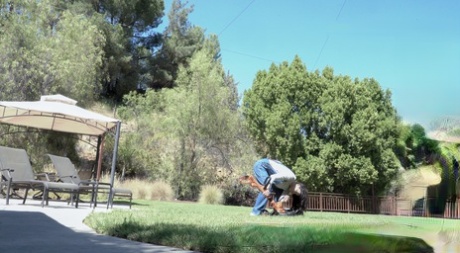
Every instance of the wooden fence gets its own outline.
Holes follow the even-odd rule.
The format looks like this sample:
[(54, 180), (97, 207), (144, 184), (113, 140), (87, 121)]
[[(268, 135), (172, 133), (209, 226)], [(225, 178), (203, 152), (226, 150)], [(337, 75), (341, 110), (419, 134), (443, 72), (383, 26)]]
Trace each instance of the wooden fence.
[(337, 212), (360, 213), (375, 213), (374, 210), (375, 199), (374, 201), (372, 197), (364, 197), (360, 198), (349, 195), (328, 193), (324, 193), (310, 192), (308, 195), (308, 210), (317, 211), (332, 211)]
[(460, 217), (460, 197), (458, 197), (455, 202), (451, 200), (447, 201), (446, 206), (444, 212), (444, 218), (448, 218), (459, 219)]
[[(351, 195), (330, 193), (310, 192), (308, 195), (308, 210), (312, 211), (329, 212), (365, 213), (372, 214), (382, 214), (402, 216), (433, 216), (429, 214), (426, 200), (421, 200), (421, 202), (414, 202), (410, 200), (393, 196), (379, 197), (366, 196), (358, 197)], [(447, 201), (444, 214), (440, 216), (446, 218), (460, 218), (460, 197), (455, 201)]]

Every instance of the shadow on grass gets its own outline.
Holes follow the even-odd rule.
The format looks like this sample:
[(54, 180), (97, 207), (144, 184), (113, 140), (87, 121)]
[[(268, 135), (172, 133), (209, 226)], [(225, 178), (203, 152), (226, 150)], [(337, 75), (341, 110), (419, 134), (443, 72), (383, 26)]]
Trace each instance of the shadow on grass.
[(153, 225), (144, 225), (131, 220), (126, 220), (121, 224), (106, 228), (106, 233), (110, 235), (137, 241), (180, 248), (202, 252), (261, 252), (265, 253), (276, 252), (351, 253), (357, 252), (416, 253), (429, 253), (434, 252), (432, 247), (419, 238), (357, 233), (301, 227), (275, 227), (255, 225), (225, 227), (221, 226), (211, 227), (207, 226), (161, 223)]
[(319, 251), (322, 252), (339, 252), (343, 253), (362, 252), (384, 252), (421, 253), (431, 253), (435, 250), (423, 240), (419, 238), (399, 236), (375, 234), (351, 233), (345, 233), (342, 240), (336, 244), (325, 248), (326, 251)]
[[(114, 205), (122, 205), (129, 206), (130, 204), (129, 200), (114, 200)], [(132, 201), (131, 204), (133, 206), (149, 206), (149, 204), (143, 203)]]
[[(124, 206), (129, 207), (130, 203), (129, 200), (114, 200), (113, 202), (113, 206)], [(150, 205), (146, 204), (132, 201), (131, 204), (132, 207), (137, 206), (141, 206), (143, 207), (148, 206)], [(100, 206), (107, 206), (107, 201), (102, 201), (98, 200), (97, 205)], [(89, 201), (85, 202), (89, 204)]]

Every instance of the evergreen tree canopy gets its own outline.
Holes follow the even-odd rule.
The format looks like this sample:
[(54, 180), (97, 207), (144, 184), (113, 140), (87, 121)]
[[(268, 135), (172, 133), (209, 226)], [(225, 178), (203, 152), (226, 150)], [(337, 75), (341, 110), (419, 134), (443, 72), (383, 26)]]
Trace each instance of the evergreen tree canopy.
[(260, 154), (278, 159), (294, 169), (300, 181), (305, 182), (310, 190), (360, 194), (369, 193), (373, 187), (377, 190), (383, 190), (384, 186), (396, 175), (399, 165), (398, 161), (392, 150), (395, 145), (397, 134), (396, 128), (398, 120), (395, 110), (391, 103), (391, 92), (382, 90), (376, 79), (353, 80), (347, 76), (335, 76), (332, 68), (327, 67), (322, 71), (308, 72), (300, 57), (296, 57), (291, 64), (285, 62), (279, 65), (272, 65), (268, 71), (259, 71), (251, 89), (247, 90), (244, 95), (242, 108), (250, 132), (257, 143), (257, 147)]
[(103, 89), (102, 94), (120, 101), (124, 95), (149, 84), (152, 80), (151, 69), (151, 61), (154, 52), (160, 44), (161, 35), (155, 30), (161, 22), (163, 16), (164, 6), (163, 0), (131, 0), (107, 1), (98, 0), (91, 1), (94, 11), (103, 15), (105, 19), (98, 23), (99, 28), (103, 31), (107, 41), (104, 48), (105, 56), (103, 70), (103, 76), (102, 83)]
[(204, 32), (202, 28), (190, 24), (188, 20), (188, 16), (193, 10), (193, 6), (187, 7), (187, 3), (183, 3), (179, 0), (174, 0), (172, 4), (170, 12), (168, 14), (169, 23), (162, 35), (162, 46), (152, 59), (152, 67), (151, 74), (153, 79), (148, 87), (157, 89), (167, 87), (173, 87), (179, 71), (179, 67), (188, 65), (189, 60), (196, 51), (202, 48), (205, 40)]

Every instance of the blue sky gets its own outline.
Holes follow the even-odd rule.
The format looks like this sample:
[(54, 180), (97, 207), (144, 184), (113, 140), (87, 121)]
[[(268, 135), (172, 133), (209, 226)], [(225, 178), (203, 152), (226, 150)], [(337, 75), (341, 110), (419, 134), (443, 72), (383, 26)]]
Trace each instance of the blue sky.
[[(412, 123), (420, 123), (428, 129), (431, 121), (448, 116), (460, 116), (460, 1), (408, 0), (375, 1), (353, 0), (291, 0), (285, 1), (271, 0), (189, 0), (189, 5), (194, 5), (194, 10), (189, 17), (190, 22), (205, 29), (207, 34), (217, 34), (220, 42), (223, 67), (232, 74), (237, 82), (240, 94), (251, 87), (256, 74), (260, 70), (267, 70), (272, 63), (278, 64), (284, 61), (291, 62), (296, 54), (300, 57), (309, 71), (321, 70), (326, 66), (332, 66), (336, 75), (346, 75), (360, 78), (373, 77), (378, 81), (383, 89), (389, 89), (392, 93), (392, 101), (400, 116), (406, 121)], [(165, 14), (169, 11), (172, 0), (165, 0), (166, 9)]]

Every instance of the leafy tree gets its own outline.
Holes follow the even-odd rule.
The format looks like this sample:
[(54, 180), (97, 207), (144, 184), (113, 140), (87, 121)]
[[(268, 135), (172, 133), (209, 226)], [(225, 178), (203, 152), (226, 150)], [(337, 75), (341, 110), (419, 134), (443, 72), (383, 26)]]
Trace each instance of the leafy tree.
[(411, 132), (413, 137), (411, 141), (414, 148), (414, 152), (415, 154), (416, 160), (422, 162), (426, 162), (428, 157), (433, 154), (435, 154), (439, 152), (438, 142), (427, 137), (426, 134), (425, 130), (422, 126), (418, 124), (415, 124), (411, 126)]
[(63, 10), (55, 6), (60, 1), (45, 0), (43, 1), (16, 1), (12, 2), (4, 1), (0, 5), (1, 13), (5, 13), (0, 19), (2, 29), (0, 39), (0, 81), (2, 85), (0, 97), (7, 100), (37, 100), (41, 94), (60, 93), (79, 100), (81, 104), (88, 104), (94, 101), (95, 95), (99, 90), (99, 71), (102, 61), (104, 38), (92, 21), (71, 10)]
[(412, 169), (417, 167), (422, 164), (427, 164), (431, 163), (431, 156), (439, 154), (440, 150), (437, 141), (429, 139), (426, 135), (424, 128), (418, 124), (409, 125), (409, 124), (398, 123), (398, 134), (399, 134), (396, 145), (394, 150), (402, 166), (408, 169)]
[(415, 166), (415, 159), (413, 155), (411, 154), (411, 150), (408, 146), (412, 137), (411, 138), (411, 134), (410, 125), (405, 124), (399, 121), (397, 131), (398, 132), (398, 136), (394, 150), (395, 155), (397, 156), (401, 164), (404, 168), (414, 168)]
[[(220, 62), (214, 60), (209, 52), (203, 50), (195, 53), (190, 62), (190, 66), (180, 68), (177, 80), (177, 88), (165, 91), (168, 101), (165, 111), (171, 121), (170, 128), (171, 132), (177, 139), (177, 151), (175, 165), (178, 196), (184, 198), (196, 198), (203, 182), (213, 182), (216, 178), (214, 173), (205, 169), (203, 165), (207, 163), (215, 168), (226, 165), (228, 161), (227, 153), (230, 142), (230, 136), (234, 136), (234, 128), (237, 118), (235, 113), (227, 106), (229, 90), (225, 83), (224, 74)], [(212, 152), (217, 154), (218, 160), (213, 159)]]
[(396, 112), (391, 103), (391, 95), (389, 91), (383, 91), (374, 79), (352, 80), (347, 76), (334, 76), (333, 69), (328, 67), (322, 71), (308, 72), (300, 58), (296, 56), (291, 64), (285, 62), (277, 66), (273, 64), (268, 71), (259, 71), (251, 89), (244, 93), (243, 110), (249, 130), (256, 141), (259, 153), (279, 159), (294, 169), (299, 179), (307, 184), (311, 190), (361, 194), (370, 193), (372, 188), (381, 191), (397, 173), (398, 161), (392, 150), (397, 136), (395, 129), (397, 121)]
[[(101, 91), (100, 78), (105, 39), (96, 24), (97, 16), (91, 17), (88, 13), (88, 5), (79, 2), (54, 0), (32, 1), (0, 1), (0, 84), (0, 99), (23, 101), (38, 100), (43, 95), (59, 93), (77, 100), (80, 106), (89, 106), (95, 101)], [(76, 141), (72, 135), (54, 132), (36, 130), (25, 134), (17, 133), (4, 137), (8, 145), (26, 148), (37, 168), (45, 162), (43, 154), (48, 152), (53, 153), (60, 152), (72, 158), (76, 158)], [(5, 133), (3, 126), (0, 132)]]
[(121, 144), (127, 146), (119, 151), (120, 155), (118, 161), (117, 168), (122, 169), (119, 173), (127, 177), (143, 177), (155, 180), (163, 180), (170, 181), (170, 173), (173, 156), (168, 156), (168, 144), (171, 140), (165, 137), (168, 133), (169, 129), (164, 129), (162, 123), (166, 117), (163, 114), (164, 101), (161, 94), (152, 90), (147, 90), (146, 94), (139, 94), (136, 92), (131, 92), (124, 97), (124, 105), (119, 108), (118, 114), (125, 123), (126, 126), (120, 140)]
[(182, 66), (179, 70), (175, 88), (156, 91), (150, 89), (143, 95), (132, 93), (124, 98), (124, 106), (120, 108), (119, 113), (125, 121), (129, 121), (130, 138), (137, 139), (136, 144), (146, 153), (143, 157), (133, 154), (140, 160), (147, 161), (148, 157), (154, 156), (155, 165), (142, 162), (150, 177), (156, 180), (160, 179), (170, 182), (175, 188), (177, 197), (183, 199), (196, 199), (203, 184), (215, 184), (230, 185), (235, 176), (241, 175), (241, 171), (247, 167), (248, 161), (251, 165), (255, 157), (249, 140), (244, 130), (239, 112), (236, 107), (238, 101), (234, 94), (236, 87), (232, 77), (225, 73), (219, 59), (214, 57), (219, 51), (218, 41), (215, 36), (211, 36), (205, 42), (204, 47), (193, 55), (188, 66)]

